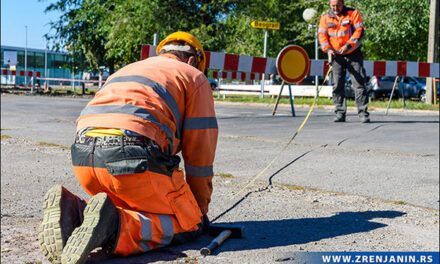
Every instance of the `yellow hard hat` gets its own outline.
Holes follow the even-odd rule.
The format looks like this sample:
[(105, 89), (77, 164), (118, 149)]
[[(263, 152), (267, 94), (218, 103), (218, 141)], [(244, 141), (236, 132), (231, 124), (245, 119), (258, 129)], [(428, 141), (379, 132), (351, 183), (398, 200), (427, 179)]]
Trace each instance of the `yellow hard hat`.
[(206, 56), (205, 54), (202, 46), (198, 39), (192, 35), (186, 32), (180, 31), (177, 32), (171, 34), (161, 41), (157, 47), (156, 52), (158, 54), (165, 44), (170, 42), (177, 41), (184, 41), (188, 44), (192, 46), (196, 51), (198, 56), (198, 69), (204, 73), (206, 61)]

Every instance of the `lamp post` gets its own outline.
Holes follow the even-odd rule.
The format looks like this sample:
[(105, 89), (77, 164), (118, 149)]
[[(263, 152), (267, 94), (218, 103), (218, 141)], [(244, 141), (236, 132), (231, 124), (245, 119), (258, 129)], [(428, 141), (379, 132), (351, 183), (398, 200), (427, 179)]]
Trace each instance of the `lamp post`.
[[(318, 32), (319, 31), (315, 30), (315, 60), (318, 60)], [(318, 75), (315, 75), (315, 79), (316, 93), (317, 98), (319, 95), (319, 79)], [(311, 25), (312, 28), (314, 26), (309, 24), (309, 29)]]
[(75, 75), (74, 60), (74, 54), (72, 51), (72, 87), (74, 96), (76, 94), (75, 85)]
[(26, 25), (25, 25), (25, 59), (24, 57), (25, 61), (25, 65), (24, 66), (25, 69), (24, 84), (26, 88), (27, 82), (27, 30), (28, 26)]
[(158, 34), (156, 33), (154, 33), (153, 38), (153, 45), (156, 46), (157, 46), (158, 40)]
[(47, 54), (48, 56), (47, 52), (48, 48), (48, 44), (46, 42), (45, 55), (45, 64), (44, 77), (47, 78), (48, 78), (47, 71)]
[[(308, 29), (310, 30), (318, 27), (315, 25), (311, 24), (312, 21), (315, 17), (317, 13), (318, 12), (314, 9), (312, 8), (308, 8), (304, 10), (303, 15), (303, 19), (310, 24), (308, 24)], [(315, 60), (318, 60), (318, 32), (319, 31), (315, 30)], [(319, 78), (317, 74), (315, 77), (316, 95), (318, 98), (319, 94), (319, 86), (318, 88), (319, 82)]]
[[(264, 98), (264, 87), (265, 77), (265, 73), (262, 74), (261, 87), (261, 92), (259, 97), (260, 99)], [(264, 46), (263, 57), (266, 58), (266, 53), (267, 55), (266, 49), (267, 51), (267, 33), (268, 29), (265, 29), (264, 42)]]

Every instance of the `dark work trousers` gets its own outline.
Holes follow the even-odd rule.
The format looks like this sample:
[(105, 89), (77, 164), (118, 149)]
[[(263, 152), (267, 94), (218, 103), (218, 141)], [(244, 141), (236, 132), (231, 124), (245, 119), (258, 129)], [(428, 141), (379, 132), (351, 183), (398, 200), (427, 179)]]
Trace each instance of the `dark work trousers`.
[(345, 117), (346, 113), (346, 101), (344, 88), (345, 84), (346, 71), (348, 71), (355, 94), (355, 99), (359, 116), (369, 116), (367, 109), (369, 100), (365, 85), (365, 70), (363, 66), (363, 56), (361, 50), (358, 48), (352, 53), (345, 55), (336, 55), (332, 62), (333, 67), (331, 71), (330, 78), (333, 88), (333, 100), (335, 107), (335, 114), (339, 117)]

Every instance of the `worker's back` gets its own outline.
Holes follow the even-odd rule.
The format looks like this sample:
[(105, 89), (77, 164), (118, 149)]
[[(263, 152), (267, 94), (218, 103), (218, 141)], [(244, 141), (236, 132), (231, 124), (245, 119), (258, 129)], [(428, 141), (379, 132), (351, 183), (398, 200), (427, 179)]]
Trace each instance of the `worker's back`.
[[(212, 92), (209, 87), (209, 82), (203, 73), (191, 66), (175, 59), (173, 55), (162, 55), (127, 65), (109, 77), (105, 85), (88, 104), (77, 121), (77, 131), (89, 127), (101, 127), (125, 129), (138, 133), (151, 139), (160, 145), (163, 151), (168, 150), (170, 140), (173, 146), (173, 154), (177, 153), (182, 139), (182, 128), (185, 117), (204, 117), (209, 116), (214, 117), (213, 108)], [(197, 101), (196, 105), (190, 104)]]

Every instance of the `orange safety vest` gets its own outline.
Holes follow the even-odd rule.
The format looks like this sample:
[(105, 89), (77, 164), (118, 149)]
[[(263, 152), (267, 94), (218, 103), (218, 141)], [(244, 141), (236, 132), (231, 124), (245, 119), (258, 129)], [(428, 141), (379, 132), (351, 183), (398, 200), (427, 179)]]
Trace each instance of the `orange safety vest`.
[(329, 49), (333, 49), (338, 54), (340, 54), (339, 50), (346, 44), (348, 48), (346, 54), (351, 53), (361, 45), (361, 40), (364, 34), (364, 26), (362, 19), (358, 10), (350, 8), (344, 6), (344, 7), (340, 15), (335, 15), (333, 11), (329, 11), (321, 16), (318, 30), (319, 40), (322, 50), (327, 53)]
[(218, 131), (211, 88), (208, 80), (204, 74), (195, 68), (178, 60), (176, 56), (169, 54), (165, 54), (130, 64), (124, 67), (109, 77), (103, 88), (99, 91), (83, 110), (77, 120), (77, 131), (92, 127), (125, 129), (135, 132), (153, 140), (160, 146), (163, 152), (173, 155), (181, 151), (184, 159), (186, 179), (203, 214), (207, 213), (212, 191), (213, 164), (217, 141)]

